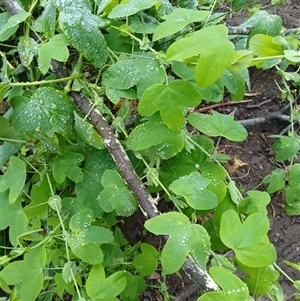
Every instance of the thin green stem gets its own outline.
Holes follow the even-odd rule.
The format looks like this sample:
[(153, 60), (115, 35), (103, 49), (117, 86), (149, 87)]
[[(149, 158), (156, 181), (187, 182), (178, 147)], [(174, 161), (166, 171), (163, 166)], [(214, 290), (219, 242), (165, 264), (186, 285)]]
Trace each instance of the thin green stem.
[(12, 139), (8, 138), (0, 137), (0, 140), (8, 142), (17, 143), (26, 143), (26, 141), (22, 140)]
[[(62, 229), (63, 236), (65, 244), (66, 254), (67, 260), (70, 261), (69, 247), (68, 244), (67, 235), (65, 234), (69, 233), (65, 230), (64, 223), (60, 213), (60, 210), (56, 202), (54, 202), (56, 208), (57, 215), (59, 219), (60, 225)], [(78, 296), (79, 300), (81, 298), (81, 294), (77, 283), (76, 278), (74, 274), (72, 269), (70, 269), (70, 271)], [(49, 186), (51, 191), (51, 195), (54, 196), (54, 192), (51, 183), (48, 173), (46, 174)]]
[(82, 77), (82, 74), (78, 74), (76, 75), (75, 75), (63, 78), (49, 80), (45, 80), (30, 82), (23, 82), (11, 83), (8, 85), (13, 86), (23, 86), (21, 87), (28, 86), (34, 86), (48, 84), (58, 83), (75, 79)]
[(288, 275), (275, 263), (274, 262), (274, 267), (285, 277), (292, 283), (294, 284), (295, 281)]
[(280, 59), (285, 58), (285, 55), (276, 55), (278, 56), (273, 56), (259, 57), (253, 58), (252, 61), (261, 61), (273, 59)]

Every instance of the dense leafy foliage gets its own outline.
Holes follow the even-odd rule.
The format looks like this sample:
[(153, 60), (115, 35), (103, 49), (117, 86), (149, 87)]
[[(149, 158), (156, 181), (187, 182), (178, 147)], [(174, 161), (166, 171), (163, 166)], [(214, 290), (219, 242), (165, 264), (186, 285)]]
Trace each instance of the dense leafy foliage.
[[(113, 0), (57, 0), (37, 1), (23, 0), (24, 10), (12, 15), (7, 11), (0, 13), (1, 68), (0, 101), (10, 102), (10, 108), (0, 119), (0, 188), (1, 272), (0, 281), (1, 289), (14, 300), (28, 301), (41, 300), (59, 300), (68, 294), (74, 300), (136, 300), (146, 288), (145, 278), (161, 267), (163, 275), (175, 273), (182, 267), (188, 255), (192, 256), (200, 267), (220, 286), (220, 290), (202, 294), (198, 300), (254, 300), (255, 296), (267, 294), (274, 300), (281, 300), (276, 267), (276, 250), (267, 237), (269, 226), (266, 207), (270, 200), (269, 194), (282, 190), (286, 196), (285, 212), (292, 215), (300, 214), (300, 165), (292, 162), (300, 148), (300, 138), (293, 129), (294, 120), (300, 121), (297, 109), (291, 111), (291, 128), (288, 136), (277, 136), (272, 148), (278, 161), (288, 161), (292, 164), (288, 170), (276, 169), (263, 180), (268, 184), (267, 192), (249, 191), (242, 195), (222, 163), (230, 158), (216, 152), (214, 136), (240, 142), (247, 138), (247, 130), (231, 116), (213, 111), (209, 114), (197, 113), (200, 103), (220, 102), (226, 92), (235, 102), (242, 99), (249, 79), (248, 67), (277, 68), (285, 83), (299, 85), (299, 75), (287, 71), (287, 66), (300, 64), (297, 36), (283, 37), (281, 18), (259, 10), (242, 25), (250, 29), (249, 35), (231, 36), (224, 21), (226, 15), (214, 12), (217, 2), (146, 0), (117, 1)], [(176, 211), (164, 213), (146, 221), (144, 229), (157, 235), (167, 235), (168, 239), (161, 251), (142, 241), (130, 246), (118, 224), (138, 210), (138, 202), (114, 162), (111, 154), (105, 149), (112, 141), (101, 137), (89, 120), (89, 115), (95, 108), (115, 130), (115, 134), (126, 151), (137, 174), (151, 193), (157, 193), (164, 201), (173, 202)], [(70, 91), (78, 91), (92, 102), (89, 114), (83, 114), (69, 96)], [(64, 64), (71, 75), (60, 79), (52, 67), (53, 59)], [(292, 105), (294, 97), (287, 84), (281, 97)], [(198, 217), (214, 212), (202, 226), (197, 223)], [(232, 251), (230, 257), (218, 254), (222, 250)], [(233, 7), (238, 8), (242, 1), (232, 1)]]

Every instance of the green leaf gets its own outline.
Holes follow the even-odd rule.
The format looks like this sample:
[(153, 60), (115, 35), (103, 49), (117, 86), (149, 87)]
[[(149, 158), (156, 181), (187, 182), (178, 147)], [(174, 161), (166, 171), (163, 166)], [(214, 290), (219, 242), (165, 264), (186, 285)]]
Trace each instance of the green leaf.
[(52, 170), (53, 176), (57, 183), (63, 183), (67, 177), (74, 182), (77, 183), (82, 181), (84, 177), (84, 175), (81, 168), (77, 166), (86, 158), (81, 154), (79, 153), (74, 153), (68, 152), (61, 156), (58, 156), (54, 158)]
[(57, 34), (59, 35), (56, 35), (52, 38), (46, 43), (41, 46), (38, 53), (38, 62), (39, 68), (44, 75), (47, 73), (50, 67), (51, 60), (52, 58), (58, 61), (62, 62), (66, 62), (68, 59), (69, 55), (69, 51), (67, 47), (70, 44), (67, 39), (65, 35), (61, 34)]
[(0, 42), (2, 42), (7, 40), (17, 31), (18, 27), (18, 25), (16, 25), (5, 30), (4, 31), (4, 27), (8, 21), (10, 17), (9, 13), (5, 12), (0, 14)]
[(62, 275), (61, 273), (62, 279), (63, 279), (65, 283), (72, 283), (74, 279), (73, 274), (76, 278), (76, 276), (78, 269), (75, 262), (73, 261), (67, 261), (62, 270)]
[(253, 51), (254, 55), (261, 56), (271, 56), (282, 55), (284, 54), (283, 47), (274, 43), (273, 42), (273, 38), (269, 36), (262, 34), (258, 34), (254, 36), (250, 40), (249, 44), (249, 48)]
[(153, 115), (156, 111), (160, 111), (161, 118), (168, 127), (173, 130), (177, 130), (180, 129), (184, 121), (184, 117), (189, 107), (197, 106), (200, 102), (199, 96), (193, 85), (188, 82), (181, 80), (173, 80), (169, 85), (157, 84), (153, 85), (144, 92), (141, 98), (138, 106), (138, 110), (141, 115), (145, 116), (149, 116)]
[(275, 157), (276, 161), (283, 161), (291, 159), (291, 158), (297, 154), (300, 149), (300, 142), (297, 138), (286, 136), (275, 135), (271, 135), (268, 137), (275, 138), (279, 138), (272, 144), (271, 149), (272, 151), (276, 151), (277, 153)]
[(188, 204), (193, 208), (197, 210), (206, 210), (214, 208), (218, 205), (218, 200), (216, 195), (212, 192), (206, 189), (211, 181), (203, 177), (199, 172), (195, 171), (189, 175), (181, 177), (173, 182), (168, 188), (178, 195), (183, 196)]
[(10, 204), (14, 203), (22, 192), (25, 184), (26, 178), (26, 165), (23, 160), (22, 160), (17, 157), (11, 157), (8, 168), (4, 174), (1, 178), (0, 183), (0, 193), (5, 191), (9, 188), (9, 202)]
[(100, 193), (104, 189), (100, 182), (101, 178), (103, 174), (106, 169), (114, 169), (115, 167), (114, 163), (109, 153), (105, 150), (101, 150), (94, 153), (87, 158), (84, 169), (84, 178), (82, 182), (76, 183), (75, 190), (76, 188), (77, 197), (81, 204), (83, 204), (86, 208), (90, 208), (94, 212), (95, 216), (102, 216), (103, 210), (98, 203), (95, 201)]
[(155, 41), (173, 34), (179, 31), (191, 23), (200, 21), (201, 20), (205, 18), (209, 15), (209, 12), (205, 11), (200, 11), (189, 9), (181, 8), (179, 8), (175, 10), (170, 14), (166, 16), (165, 17), (166, 21), (161, 23), (156, 29), (153, 36), (153, 41)]
[(99, 195), (97, 199), (100, 205), (105, 212), (110, 212), (116, 210), (117, 215), (122, 216), (128, 216), (132, 215), (135, 211), (137, 207), (137, 202), (132, 194), (127, 188), (122, 178), (116, 170), (106, 170), (103, 174), (101, 181), (101, 183), (104, 189)]
[(20, 261), (16, 261), (9, 264), (1, 271), (1, 276), (8, 285), (15, 285), (21, 283), (20, 294), (20, 300), (35, 301), (43, 287), (43, 268), (46, 262), (46, 250), (43, 245), (30, 250), (29, 253), (24, 256), (24, 260)]
[(157, 260), (158, 253), (156, 249), (152, 245), (145, 243), (141, 243), (140, 248), (142, 252), (136, 256), (132, 262), (133, 266), (139, 270), (142, 277), (145, 277), (150, 275), (155, 272), (158, 266), (158, 258)]
[(97, 149), (102, 149), (104, 148), (104, 144), (102, 139), (100, 136), (90, 123), (86, 121), (82, 118), (75, 112), (74, 111), (75, 125), (75, 129), (78, 135), (81, 139), (81, 140)]
[(94, 265), (90, 271), (86, 284), (86, 288), (88, 296), (95, 300), (103, 301), (108, 300), (116, 300), (111, 298), (118, 296), (125, 288), (127, 283), (126, 273), (122, 271), (117, 272), (113, 274), (109, 277), (105, 279), (105, 274), (104, 269), (102, 265)]
[(0, 146), (0, 166), (4, 164), (15, 154), (20, 150), (21, 146), (21, 144), (9, 143), (10, 142), (5, 142), (1, 145)]
[(105, 38), (98, 28), (102, 21), (92, 14), (88, 6), (85, 2), (79, 1), (81, 6), (77, 6), (69, 0), (64, 2), (64, 6), (59, 15), (59, 24), (63, 32), (72, 45), (76, 48), (78, 52), (92, 63), (95, 67), (100, 68), (106, 63), (108, 56)]
[(2, 28), (2, 33), (1, 31), (0, 35), (9, 29), (11, 29), (18, 25), (19, 24), (25, 21), (31, 14), (32, 13), (26, 12), (21, 12), (19, 13), (14, 15), (10, 17), (6, 23)]
[[(0, 195), (0, 230), (3, 230), (9, 227), (9, 238), (10, 242), (13, 246), (17, 246), (19, 242), (18, 241), (19, 236), (26, 231), (27, 223), (27, 218), (23, 210), (22, 206), (22, 202), (21, 198), (14, 202), (15, 203), (10, 203), (9, 200), (8, 193), (3, 191)], [(0, 186), (1, 188), (1, 183)]]
[(199, 86), (204, 87), (213, 84), (230, 64), (234, 53), (233, 44), (227, 39), (228, 29), (223, 25), (214, 25), (202, 29), (193, 35), (186, 38), (183, 38), (173, 43), (168, 49), (166, 53), (166, 57), (168, 61), (174, 60), (177, 61), (183, 61), (187, 59), (201, 54), (196, 66), (195, 73), (195, 79)]
[(300, 164), (298, 163), (294, 163), (290, 168), (288, 172), (289, 180), (289, 186), (294, 187), (299, 185), (300, 173)]
[(262, 191), (261, 191), (252, 190), (247, 192), (247, 193), (249, 197), (242, 200), (239, 204), (239, 210), (240, 214), (243, 214), (247, 216), (256, 212), (260, 212), (266, 215), (267, 215), (267, 210), (266, 208), (268, 204), (269, 204), (271, 199), (269, 193)]
[(238, 277), (232, 273), (225, 269), (221, 267), (210, 267), (210, 273), (212, 277), (223, 290), (219, 292), (210, 292), (202, 295), (197, 301), (220, 301), (218, 300), (227, 301), (243, 301), (248, 300), (249, 292), (246, 284)]
[(226, 39), (222, 39), (224, 40), (219, 39), (219, 43), (212, 48), (210, 48), (210, 51), (204, 51), (202, 52), (195, 69), (195, 78), (198, 85), (202, 87), (206, 87), (214, 83), (221, 75), (225, 71), (226, 67), (230, 65), (232, 58), (234, 52), (232, 43)]
[(23, 36), (24, 37), (20, 37), (19, 41), (18, 46), (17, 46), (20, 59), (23, 66), (28, 67), (29, 67), (34, 57), (38, 52), (38, 45), (36, 41), (32, 38)]
[(168, 160), (163, 162), (162, 163), (159, 173), (160, 175), (160, 179), (166, 187), (168, 186), (174, 181), (180, 177), (187, 175), (195, 171), (199, 170), (205, 163), (208, 157), (206, 153), (211, 153), (213, 149), (213, 141), (202, 136), (194, 136), (191, 138), (207, 152), (205, 153), (197, 148), (189, 151), (183, 149), (180, 153)]
[(73, 215), (70, 221), (70, 228), (72, 232), (68, 241), (69, 244), (74, 254), (83, 261), (88, 263), (92, 265), (97, 265), (103, 262), (103, 253), (99, 245), (101, 243), (108, 243), (112, 242), (114, 238), (112, 233), (109, 230), (99, 226), (90, 226), (94, 218), (93, 211), (90, 209), (85, 209), (80, 211)]
[(206, 135), (214, 137), (219, 136), (225, 137), (227, 139), (233, 141), (243, 141), (247, 136), (247, 132), (245, 128), (241, 124), (234, 120), (234, 116), (221, 114), (215, 111), (213, 111), (211, 115), (207, 114), (193, 113), (188, 116), (188, 120), (191, 124), (193, 126)]
[(280, 275), (278, 271), (274, 269), (272, 265), (260, 268), (254, 268), (248, 267), (244, 265), (237, 261), (237, 264), (239, 268), (240, 268), (242, 272), (249, 276), (250, 277), (244, 277), (243, 280), (247, 285), (249, 289), (249, 291), (255, 295), (263, 295), (269, 292), (270, 289), (274, 282), (278, 279)]
[(165, 79), (165, 73), (159, 62), (156, 58), (150, 56), (148, 57), (137, 57), (127, 58), (119, 61), (108, 68), (103, 74), (102, 80), (102, 84), (107, 87), (120, 90), (126, 90), (134, 86), (138, 87), (137, 88), (138, 96), (141, 96), (145, 90), (153, 85), (158, 83), (162, 83)]
[(253, 52), (249, 50), (244, 50), (236, 50), (232, 59), (231, 62), (230, 68), (235, 71), (240, 71), (245, 69), (249, 67), (252, 61), (253, 57)]
[(151, 147), (155, 147), (155, 151), (161, 158), (166, 159), (170, 158), (180, 152), (184, 146), (184, 133), (180, 130), (170, 130), (163, 122), (160, 118), (159, 114), (155, 114), (150, 117), (148, 121), (137, 126), (133, 129), (128, 138), (127, 143), (128, 148), (134, 151), (138, 151), (147, 149)]
[(197, 84), (196, 83), (195, 78), (195, 74), (194, 70), (183, 63), (174, 61), (172, 65), (172, 69), (175, 74), (184, 80), (190, 82), (194, 87), (197, 91), (199, 93), (200, 99), (205, 100), (209, 102), (220, 102), (223, 98), (224, 91), (223, 86), (224, 85), (221, 85), (217, 82), (207, 87), (201, 87)]
[(237, 213), (233, 210), (228, 210), (222, 215), (220, 230), (220, 236), (223, 243), (228, 247), (234, 250), (237, 258), (242, 264), (256, 268), (263, 267), (271, 264), (276, 261), (276, 251), (273, 245), (266, 241), (267, 233), (269, 229), (269, 222), (267, 216), (259, 212), (253, 213), (247, 218), (243, 224), (241, 222)]
[[(286, 189), (286, 206), (285, 211), (290, 215), (296, 215), (300, 213), (300, 184), (299, 184), (295, 186), (288, 186)], [(288, 207), (288, 211), (287, 209)]]
[[(24, 211), (27, 217), (29, 218), (33, 218), (42, 215), (46, 214), (46, 213), (48, 209), (48, 201), (49, 199), (52, 195), (52, 191), (55, 191), (56, 187), (53, 183), (55, 181), (52, 181), (49, 186), (49, 184), (47, 177), (45, 176), (42, 180), (38, 182), (33, 185), (32, 186), (30, 193), (30, 197), (31, 203), (24, 207)], [(51, 180), (51, 175), (49, 175), (49, 176)], [(51, 185), (53, 186), (51, 188), (50, 185)]]
[(127, 284), (125, 290), (122, 292), (121, 297), (122, 300), (137, 300), (137, 296), (138, 296), (143, 292), (145, 291), (147, 286), (145, 281), (142, 277), (138, 275), (134, 276), (131, 273), (127, 272), (126, 271)]
[(256, 34), (264, 34), (275, 37), (276, 36), (280, 35), (280, 33), (282, 29), (282, 21), (280, 17), (281, 16), (270, 14), (264, 10), (258, 10), (255, 14), (239, 26), (244, 27), (251, 28), (251, 33), (250, 31), (249, 37), (250, 37)]
[(270, 193), (270, 194), (283, 189), (285, 185), (286, 173), (283, 169), (277, 168), (273, 170), (272, 169), (271, 173), (264, 178), (263, 183), (265, 183), (269, 184), (267, 188), (267, 192)]
[[(6, 138), (14, 140), (19, 140), (19, 138), (15, 133), (11, 127), (9, 121), (5, 118), (2, 116), (0, 116), (0, 138), (1, 140), (5, 140), (5, 138)], [(1, 166), (1, 162), (0, 164)]]
[(56, 12), (56, 8), (53, 2), (53, 0), (48, 0), (43, 11), (39, 17), (36, 20), (33, 25), (33, 29), (38, 32), (43, 32), (43, 35), (47, 38), (53, 37), (55, 30)]
[(67, 292), (72, 295), (74, 295), (76, 294), (73, 283), (67, 283), (63, 280), (62, 275), (61, 273), (56, 273), (54, 277), (54, 281), (56, 285), (56, 292), (62, 299), (65, 292)]
[(210, 251), (210, 247), (209, 236), (206, 231), (201, 225), (195, 224), (191, 224), (188, 218), (183, 214), (175, 212), (170, 212), (159, 215), (145, 222), (145, 228), (149, 231), (157, 235), (169, 235), (169, 238), (162, 251), (161, 260), (164, 273), (171, 274), (179, 270), (182, 265), (183, 265), (187, 255), (192, 252), (200, 266), (204, 269), (206, 265)]
[(268, 293), (269, 294), (267, 294), (271, 301), (284, 301), (285, 298), (283, 290), (281, 285), (277, 282), (276, 282), (272, 284), (270, 289)]
[(54, 133), (59, 133), (73, 137), (73, 121), (74, 119), (73, 112), (76, 108), (69, 98), (62, 92), (50, 87), (43, 87), (36, 89), (29, 101), (22, 100), (14, 109), (12, 117), (12, 124), (16, 132), (25, 138), (32, 137), (39, 133), (45, 133), (48, 137), (53, 137)]
[(151, 7), (157, 3), (158, 3), (158, 0), (130, 0), (120, 4), (114, 7), (108, 16), (109, 19), (121, 18), (136, 14), (137, 12), (145, 10)]
[(0, 83), (0, 104), (1, 102), (4, 98), (6, 93), (10, 88), (10, 84), (8, 83)]
[(223, 168), (219, 165), (215, 163), (207, 162), (206, 164), (200, 167), (201, 173), (202, 175), (210, 181), (209, 185), (207, 187), (208, 190), (212, 192), (217, 196), (218, 202), (219, 203), (223, 200), (225, 196), (227, 191), (227, 187), (225, 183), (224, 184), (224, 179), (226, 176), (226, 174)]
[(170, 61), (183, 61), (187, 59), (203, 53), (204, 52), (211, 52), (211, 45), (217, 45), (226, 38), (228, 33), (228, 29), (223, 25), (213, 25), (200, 30), (193, 35), (178, 40), (172, 44), (168, 49), (166, 53), (166, 59)]

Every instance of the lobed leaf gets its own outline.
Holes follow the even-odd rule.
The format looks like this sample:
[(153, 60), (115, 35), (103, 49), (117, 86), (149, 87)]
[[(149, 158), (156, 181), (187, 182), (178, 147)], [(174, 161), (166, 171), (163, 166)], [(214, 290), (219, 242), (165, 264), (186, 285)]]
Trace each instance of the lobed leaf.
[(217, 292), (210, 292), (202, 295), (197, 301), (220, 301), (218, 300), (227, 301), (233, 301), (231, 300), (240, 301), (244, 301), (248, 299), (249, 295), (249, 291), (246, 284), (237, 276), (225, 269), (221, 267), (210, 267), (210, 273), (213, 279), (219, 284), (223, 291)]
[(247, 132), (243, 125), (234, 120), (233, 116), (221, 114), (215, 111), (213, 111), (211, 115), (208, 114), (192, 113), (188, 116), (188, 120), (190, 124), (206, 135), (214, 137), (218, 136), (222, 136), (229, 140), (234, 141), (243, 141), (247, 136)]
[(247, 285), (249, 289), (249, 291), (255, 295), (263, 295), (269, 292), (270, 288), (279, 277), (280, 275), (278, 271), (274, 269), (274, 267), (270, 265), (262, 268), (252, 268), (244, 265), (237, 261), (236, 262), (241, 271), (247, 275), (249, 277), (244, 277), (243, 280)]
[(5, 191), (9, 188), (9, 195), (8, 199), (10, 204), (14, 203), (22, 192), (25, 184), (26, 178), (26, 165), (23, 160), (17, 157), (11, 157), (8, 168), (0, 180), (0, 193)]
[(35, 31), (42, 32), (46, 38), (50, 38), (54, 36), (55, 31), (56, 13), (56, 7), (54, 4), (54, 0), (48, 0), (43, 11), (39, 17), (36, 20), (33, 25), (33, 28)]
[(74, 133), (73, 126), (73, 121), (74, 119), (73, 112), (76, 108), (69, 98), (62, 92), (50, 87), (40, 87), (34, 92), (29, 101), (24, 100), (18, 104), (14, 109), (12, 117), (12, 125), (17, 133), (25, 138), (34, 137), (39, 134), (41, 135), (45, 134), (50, 137), (53, 137), (54, 133), (58, 133), (72, 137)]
[(92, 209), (83, 209), (75, 214), (70, 221), (70, 228), (72, 232), (68, 241), (70, 247), (75, 255), (83, 261), (88, 263), (92, 265), (97, 265), (103, 263), (103, 253), (99, 245), (101, 243), (109, 243), (113, 241), (114, 237), (110, 230), (104, 228), (99, 226), (91, 226), (94, 216)]
[(213, 84), (230, 64), (234, 53), (233, 45), (227, 38), (228, 29), (223, 25), (214, 25), (202, 29), (193, 35), (186, 38), (183, 38), (173, 43), (168, 49), (166, 53), (166, 57), (168, 61), (179, 61), (183, 62), (187, 59), (201, 55), (197, 63), (195, 73), (196, 82), (202, 87), (205, 87)]
[(173, 80), (169, 85), (157, 84), (153, 85), (146, 90), (143, 94), (141, 98), (138, 106), (138, 110), (141, 115), (145, 116), (149, 116), (153, 115), (156, 111), (160, 111), (161, 118), (168, 127), (173, 130), (177, 130), (181, 128), (183, 124), (184, 120), (184, 116), (187, 111), (188, 107), (197, 106), (200, 102), (199, 95), (195, 89), (194, 89), (193, 85), (186, 81), (180, 80)]
[(169, 235), (169, 238), (165, 245), (161, 256), (161, 260), (164, 273), (171, 274), (179, 270), (185, 260), (188, 253), (192, 252), (200, 266), (204, 269), (206, 265), (210, 251), (210, 245), (209, 236), (206, 231), (202, 226), (190, 223), (189, 219), (183, 214), (175, 212), (167, 212), (169, 213), (162, 214), (145, 222), (145, 228), (149, 231), (157, 235)]
[(228, 210), (223, 215), (221, 219), (220, 234), (221, 239), (224, 244), (235, 251), (237, 259), (242, 263), (248, 266), (257, 268), (266, 266), (275, 262), (276, 258), (276, 252), (274, 246), (268, 242), (265, 242), (266, 236), (269, 229), (269, 222), (267, 217), (265, 214), (258, 212), (252, 214), (247, 218), (243, 224), (241, 222), (237, 213), (233, 210)]
[(218, 200), (216, 195), (212, 192), (206, 189), (211, 181), (203, 177), (199, 172), (196, 171), (188, 175), (181, 177), (173, 182), (168, 188), (178, 195), (179, 195), (184, 197), (189, 206), (197, 210), (206, 210), (214, 208), (218, 205)]
[(57, 34), (59, 35), (56, 35), (52, 38), (46, 43), (45, 43), (40, 47), (38, 55), (38, 61), (39, 69), (41, 70), (42, 74), (46, 74), (48, 71), (50, 67), (51, 60), (52, 58), (60, 62), (66, 62), (68, 59), (69, 55), (69, 51), (67, 47), (70, 44), (67, 39), (65, 35), (61, 34)]
[(101, 183), (104, 188), (99, 195), (97, 199), (100, 205), (105, 212), (111, 212), (115, 210), (118, 216), (128, 216), (132, 215), (135, 211), (137, 207), (137, 202), (132, 194), (127, 188), (122, 178), (116, 170), (107, 170), (103, 174), (101, 181)]
[(56, 182), (60, 184), (64, 182), (66, 178), (67, 177), (74, 182), (77, 183), (82, 181), (84, 177), (84, 175), (81, 168), (77, 166), (86, 158), (82, 155), (83, 154), (71, 152), (67, 152), (61, 156), (57, 156), (53, 161), (52, 171), (54, 179), (56, 180)]
[(141, 243), (140, 248), (142, 252), (136, 256), (132, 262), (133, 266), (139, 270), (142, 277), (145, 277), (150, 275), (155, 272), (158, 266), (158, 258), (157, 260), (158, 253), (156, 249), (156, 248), (149, 244), (145, 243)]
[(272, 169), (271, 173), (264, 178), (263, 183), (265, 183), (269, 184), (267, 188), (267, 192), (271, 194), (284, 188), (286, 179), (286, 173), (283, 169), (277, 168), (273, 170)]
[(120, 294), (125, 288), (127, 283), (126, 273), (122, 271), (117, 272), (113, 274), (107, 278), (105, 278), (105, 273), (102, 265), (96, 265), (91, 268), (87, 281), (86, 286), (88, 296), (95, 300), (118, 300), (113, 298)]
[(104, 189), (100, 182), (101, 177), (106, 169), (111, 169), (116, 168), (113, 161), (107, 150), (102, 150), (94, 153), (88, 157), (85, 163), (84, 170), (84, 176), (83, 180), (75, 185), (78, 200), (86, 208), (91, 208), (95, 216), (103, 216), (103, 210), (100, 206), (98, 202), (95, 201), (100, 193)]
[(180, 130), (170, 130), (163, 122), (160, 118), (159, 114), (155, 114), (150, 117), (149, 120), (135, 127), (130, 134), (127, 141), (127, 147), (134, 151), (145, 150), (151, 147), (155, 148), (156, 152), (161, 158), (166, 159), (170, 158), (180, 152), (184, 146), (184, 133)]
[[(21, 198), (12, 203), (9, 202), (8, 192), (0, 192), (0, 230), (3, 230), (9, 227), (9, 240), (12, 245), (15, 246), (19, 245), (18, 238), (19, 236), (26, 231), (27, 225), (27, 217), (24, 212), (22, 206), (22, 202)], [(14, 218), (17, 216), (19, 218)], [(1, 188), (1, 183), (0, 186)]]
[(35, 301), (43, 287), (43, 268), (46, 262), (46, 248), (42, 245), (32, 249), (24, 256), (24, 260), (18, 261), (13, 262), (6, 266), (1, 272), (1, 276), (8, 285), (15, 285), (21, 283), (20, 294), (20, 299), (28, 301)]

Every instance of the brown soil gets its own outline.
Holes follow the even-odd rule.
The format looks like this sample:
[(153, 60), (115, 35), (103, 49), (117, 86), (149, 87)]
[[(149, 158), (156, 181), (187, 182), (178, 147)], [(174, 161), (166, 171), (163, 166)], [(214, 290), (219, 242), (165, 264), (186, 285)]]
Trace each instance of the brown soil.
[[(262, 185), (263, 178), (277, 167), (284, 168), (284, 165), (279, 165), (274, 159), (274, 154), (270, 150), (273, 140), (267, 136), (274, 134), (278, 134), (288, 126), (287, 122), (280, 120), (270, 120), (270, 121), (247, 127), (249, 137), (242, 143), (232, 143), (222, 140), (219, 149), (233, 158), (237, 158), (248, 165), (237, 169), (231, 174), (238, 186), (245, 191), (253, 189), (265, 190), (266, 186)], [(276, 248), (278, 255), (277, 263), (293, 280), (300, 280), (300, 272), (288, 267), (282, 260), (288, 260), (296, 263), (300, 263), (300, 216), (288, 216), (283, 209), (284, 197), (280, 194), (272, 195), (272, 200), (268, 207), (270, 224), (269, 238)], [(218, 108), (220, 112), (234, 114), (236, 120), (248, 119), (267, 115), (272, 112), (278, 111), (285, 105), (280, 98), (281, 93), (276, 85), (275, 80), (281, 85), (280, 77), (273, 71), (251, 70), (251, 95), (244, 99), (252, 99), (252, 102)], [(199, 298), (199, 291), (195, 290), (192, 280), (175, 276), (166, 278), (167, 289), (170, 295), (176, 296), (178, 301), (183, 300), (191, 301)], [(144, 218), (138, 211), (134, 216), (126, 220), (123, 226), (123, 230), (128, 239), (132, 242), (142, 240), (157, 246), (162, 244), (158, 237), (147, 234), (146, 238), (142, 233)], [(280, 6), (266, 8), (269, 12), (282, 16), (284, 28), (296, 28), (300, 26), (300, 0), (289, 0)], [(140, 296), (140, 300), (145, 301), (153, 300), (160, 301), (169, 299), (158, 288), (163, 280), (162, 276), (158, 273), (147, 282), (153, 287)], [(295, 290), (291, 282), (281, 275), (279, 281), (283, 288), (286, 300)], [(244, 20), (247, 12), (243, 10), (232, 14), (228, 22), (232, 26), (241, 24)], [(297, 300), (292, 297), (287, 300)], [(167, 208), (161, 208), (164, 212)], [(189, 293), (189, 289), (195, 293)], [(263, 300), (271, 299), (265, 298)]]

